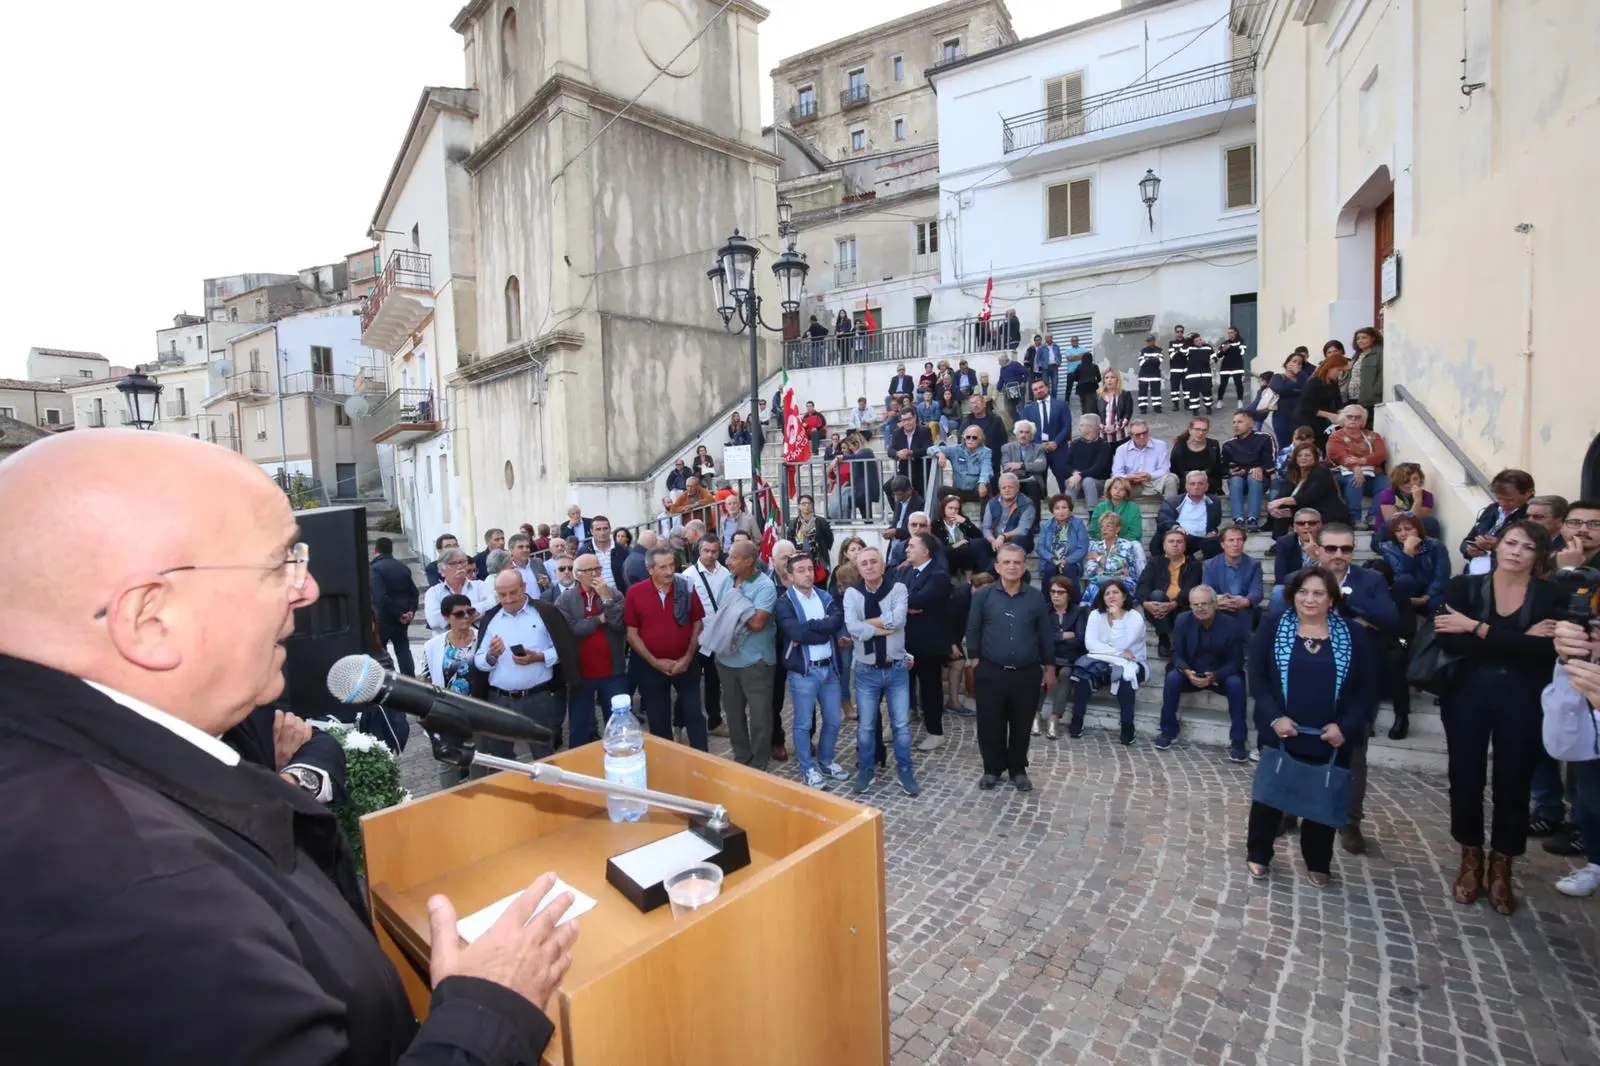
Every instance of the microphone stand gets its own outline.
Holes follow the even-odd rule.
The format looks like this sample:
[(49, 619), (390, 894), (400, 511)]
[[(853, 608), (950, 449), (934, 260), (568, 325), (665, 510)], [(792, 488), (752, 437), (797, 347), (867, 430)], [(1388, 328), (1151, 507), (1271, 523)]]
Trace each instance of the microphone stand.
[(547, 763), (523, 763), (514, 759), (474, 752), (470, 765), (523, 774), (540, 783), (589, 791), (616, 797), (636, 800), (661, 808), (695, 816), (696, 823), (703, 819), (706, 828), (719, 832), (727, 830), (731, 824), (725, 807), (667, 793), (574, 773)]

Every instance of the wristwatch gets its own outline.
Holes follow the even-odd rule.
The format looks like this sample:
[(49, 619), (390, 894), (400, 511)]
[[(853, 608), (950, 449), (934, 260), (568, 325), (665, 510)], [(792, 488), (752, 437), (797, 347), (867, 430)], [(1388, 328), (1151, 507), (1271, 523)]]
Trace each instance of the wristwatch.
[(315, 772), (303, 766), (290, 766), (281, 771), (281, 775), (292, 778), (299, 787), (313, 796), (319, 795), (321, 788), (321, 780)]

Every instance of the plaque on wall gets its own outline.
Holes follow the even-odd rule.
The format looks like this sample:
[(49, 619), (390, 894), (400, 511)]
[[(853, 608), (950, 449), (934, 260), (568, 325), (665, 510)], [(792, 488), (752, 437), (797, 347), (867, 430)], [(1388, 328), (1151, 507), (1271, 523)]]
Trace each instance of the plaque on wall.
[(1382, 261), (1380, 268), (1380, 302), (1386, 306), (1399, 298), (1401, 291), (1401, 262), (1399, 252), (1392, 253)]
[(1122, 318), (1115, 318), (1114, 323), (1114, 332), (1118, 334), (1139, 333), (1147, 334), (1153, 329), (1155, 315), (1150, 315)]

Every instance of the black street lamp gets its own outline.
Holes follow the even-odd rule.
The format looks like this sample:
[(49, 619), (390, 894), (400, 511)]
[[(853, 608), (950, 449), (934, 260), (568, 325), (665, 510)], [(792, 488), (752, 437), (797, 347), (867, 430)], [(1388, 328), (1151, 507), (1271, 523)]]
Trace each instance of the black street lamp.
[[(720, 250), (707, 276), (713, 286), (716, 310), (729, 333), (749, 333), (749, 365), (751, 382), (750, 411), (752, 446), (760, 430), (758, 341), (759, 329), (781, 334), (783, 329), (769, 326), (761, 320), (761, 301), (755, 285), (755, 266), (760, 250), (736, 230)], [(779, 290), (781, 306), (785, 315), (798, 311), (804, 279), (810, 267), (791, 245), (772, 266)], [(791, 207), (786, 203), (779, 203), (779, 215), (783, 230), (790, 230)], [(759, 525), (762, 521), (760, 500), (757, 494), (753, 511)]]
[(1157, 202), (1161, 180), (1152, 169), (1147, 168), (1146, 175), (1138, 182), (1142, 201), (1147, 208), (1147, 215), (1152, 233), (1153, 231), (1153, 206)]
[(130, 425), (141, 430), (151, 430), (157, 419), (159, 399), (163, 387), (140, 370), (136, 369), (115, 386), (124, 395)]

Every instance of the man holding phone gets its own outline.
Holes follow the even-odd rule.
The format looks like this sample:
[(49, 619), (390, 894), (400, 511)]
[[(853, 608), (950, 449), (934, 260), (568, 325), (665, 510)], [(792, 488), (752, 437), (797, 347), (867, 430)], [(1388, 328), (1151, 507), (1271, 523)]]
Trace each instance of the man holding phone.
[[(523, 579), (514, 569), (506, 569), (496, 576), (494, 586), (498, 606), (483, 616), (474, 666), (488, 675), (489, 701), (549, 727), (553, 734), (553, 745), (529, 744), (534, 758), (549, 754), (560, 746), (566, 704), (556, 689), (553, 670), (560, 657), (550, 630), (536, 604), (528, 597)], [(479, 748), (489, 754), (514, 757), (514, 744), (507, 740), (485, 737), (479, 739)]]

